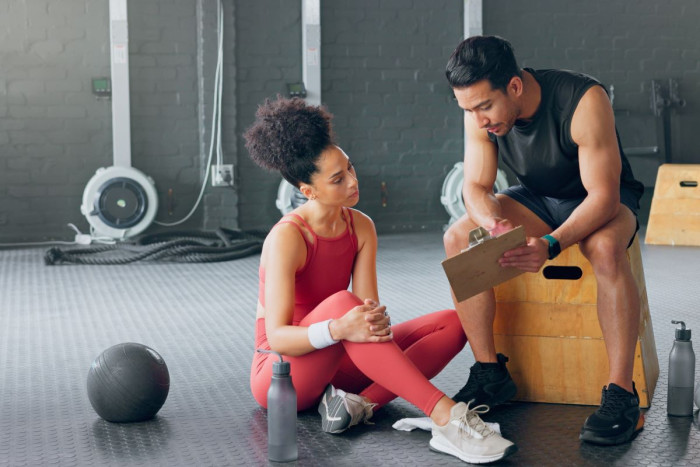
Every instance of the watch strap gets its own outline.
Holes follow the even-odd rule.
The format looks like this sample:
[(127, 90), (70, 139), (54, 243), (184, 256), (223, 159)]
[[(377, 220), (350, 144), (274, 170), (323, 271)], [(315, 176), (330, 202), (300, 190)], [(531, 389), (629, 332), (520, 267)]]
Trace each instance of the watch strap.
[(541, 237), (548, 241), (548, 259), (551, 260), (557, 257), (561, 252), (561, 246), (558, 240), (551, 235), (548, 234)]

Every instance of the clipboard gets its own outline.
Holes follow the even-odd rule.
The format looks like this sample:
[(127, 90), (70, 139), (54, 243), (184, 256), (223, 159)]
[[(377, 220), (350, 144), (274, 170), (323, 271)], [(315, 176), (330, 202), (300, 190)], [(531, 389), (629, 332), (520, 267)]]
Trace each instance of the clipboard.
[(456, 299), (460, 302), (526, 272), (514, 267), (502, 267), (497, 260), (502, 257), (503, 253), (517, 247), (527, 245), (523, 226), (518, 227), (497, 237), (490, 237), (486, 231), (481, 227), (470, 232), (470, 247), (455, 256), (442, 261), (442, 265)]

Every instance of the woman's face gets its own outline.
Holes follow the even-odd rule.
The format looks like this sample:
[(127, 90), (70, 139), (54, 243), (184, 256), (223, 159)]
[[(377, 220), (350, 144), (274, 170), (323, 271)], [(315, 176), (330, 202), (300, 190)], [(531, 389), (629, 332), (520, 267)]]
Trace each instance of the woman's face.
[(342, 149), (334, 145), (322, 152), (317, 164), (317, 171), (311, 177), (311, 183), (308, 187), (309, 193), (303, 193), (311, 199), (316, 199), (326, 204), (350, 207), (356, 205), (359, 200), (359, 186), (354, 166)]

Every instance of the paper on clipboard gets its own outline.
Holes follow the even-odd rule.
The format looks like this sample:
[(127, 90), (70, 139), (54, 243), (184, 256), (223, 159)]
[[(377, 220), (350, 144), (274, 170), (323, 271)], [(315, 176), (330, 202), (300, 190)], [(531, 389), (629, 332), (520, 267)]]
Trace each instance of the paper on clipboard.
[(504, 252), (526, 244), (525, 232), (522, 226), (518, 227), (497, 237), (484, 240), (455, 256), (442, 261), (442, 265), (457, 301), (460, 302), (510, 279), (522, 274), (523, 270), (513, 267), (502, 267), (497, 261), (502, 256)]

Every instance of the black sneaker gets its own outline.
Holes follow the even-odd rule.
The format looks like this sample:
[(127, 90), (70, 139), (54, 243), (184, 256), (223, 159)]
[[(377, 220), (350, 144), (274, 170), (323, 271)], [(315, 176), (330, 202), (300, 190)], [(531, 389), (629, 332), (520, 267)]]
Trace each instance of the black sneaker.
[(469, 377), (466, 385), (452, 398), (457, 402), (468, 402), (473, 401), (472, 406), (486, 405), (492, 408), (509, 400), (515, 396), (517, 389), (507, 369), (505, 364), (510, 359), (499, 352), (497, 356), (498, 363), (485, 363), (477, 362), (471, 367)]
[(628, 441), (639, 431), (644, 427), (644, 417), (639, 408), (639, 397), (633, 383), (633, 394), (613, 383), (602, 389), (601, 405), (585, 422), (580, 435), (581, 440), (595, 444), (612, 445), (620, 444)]

